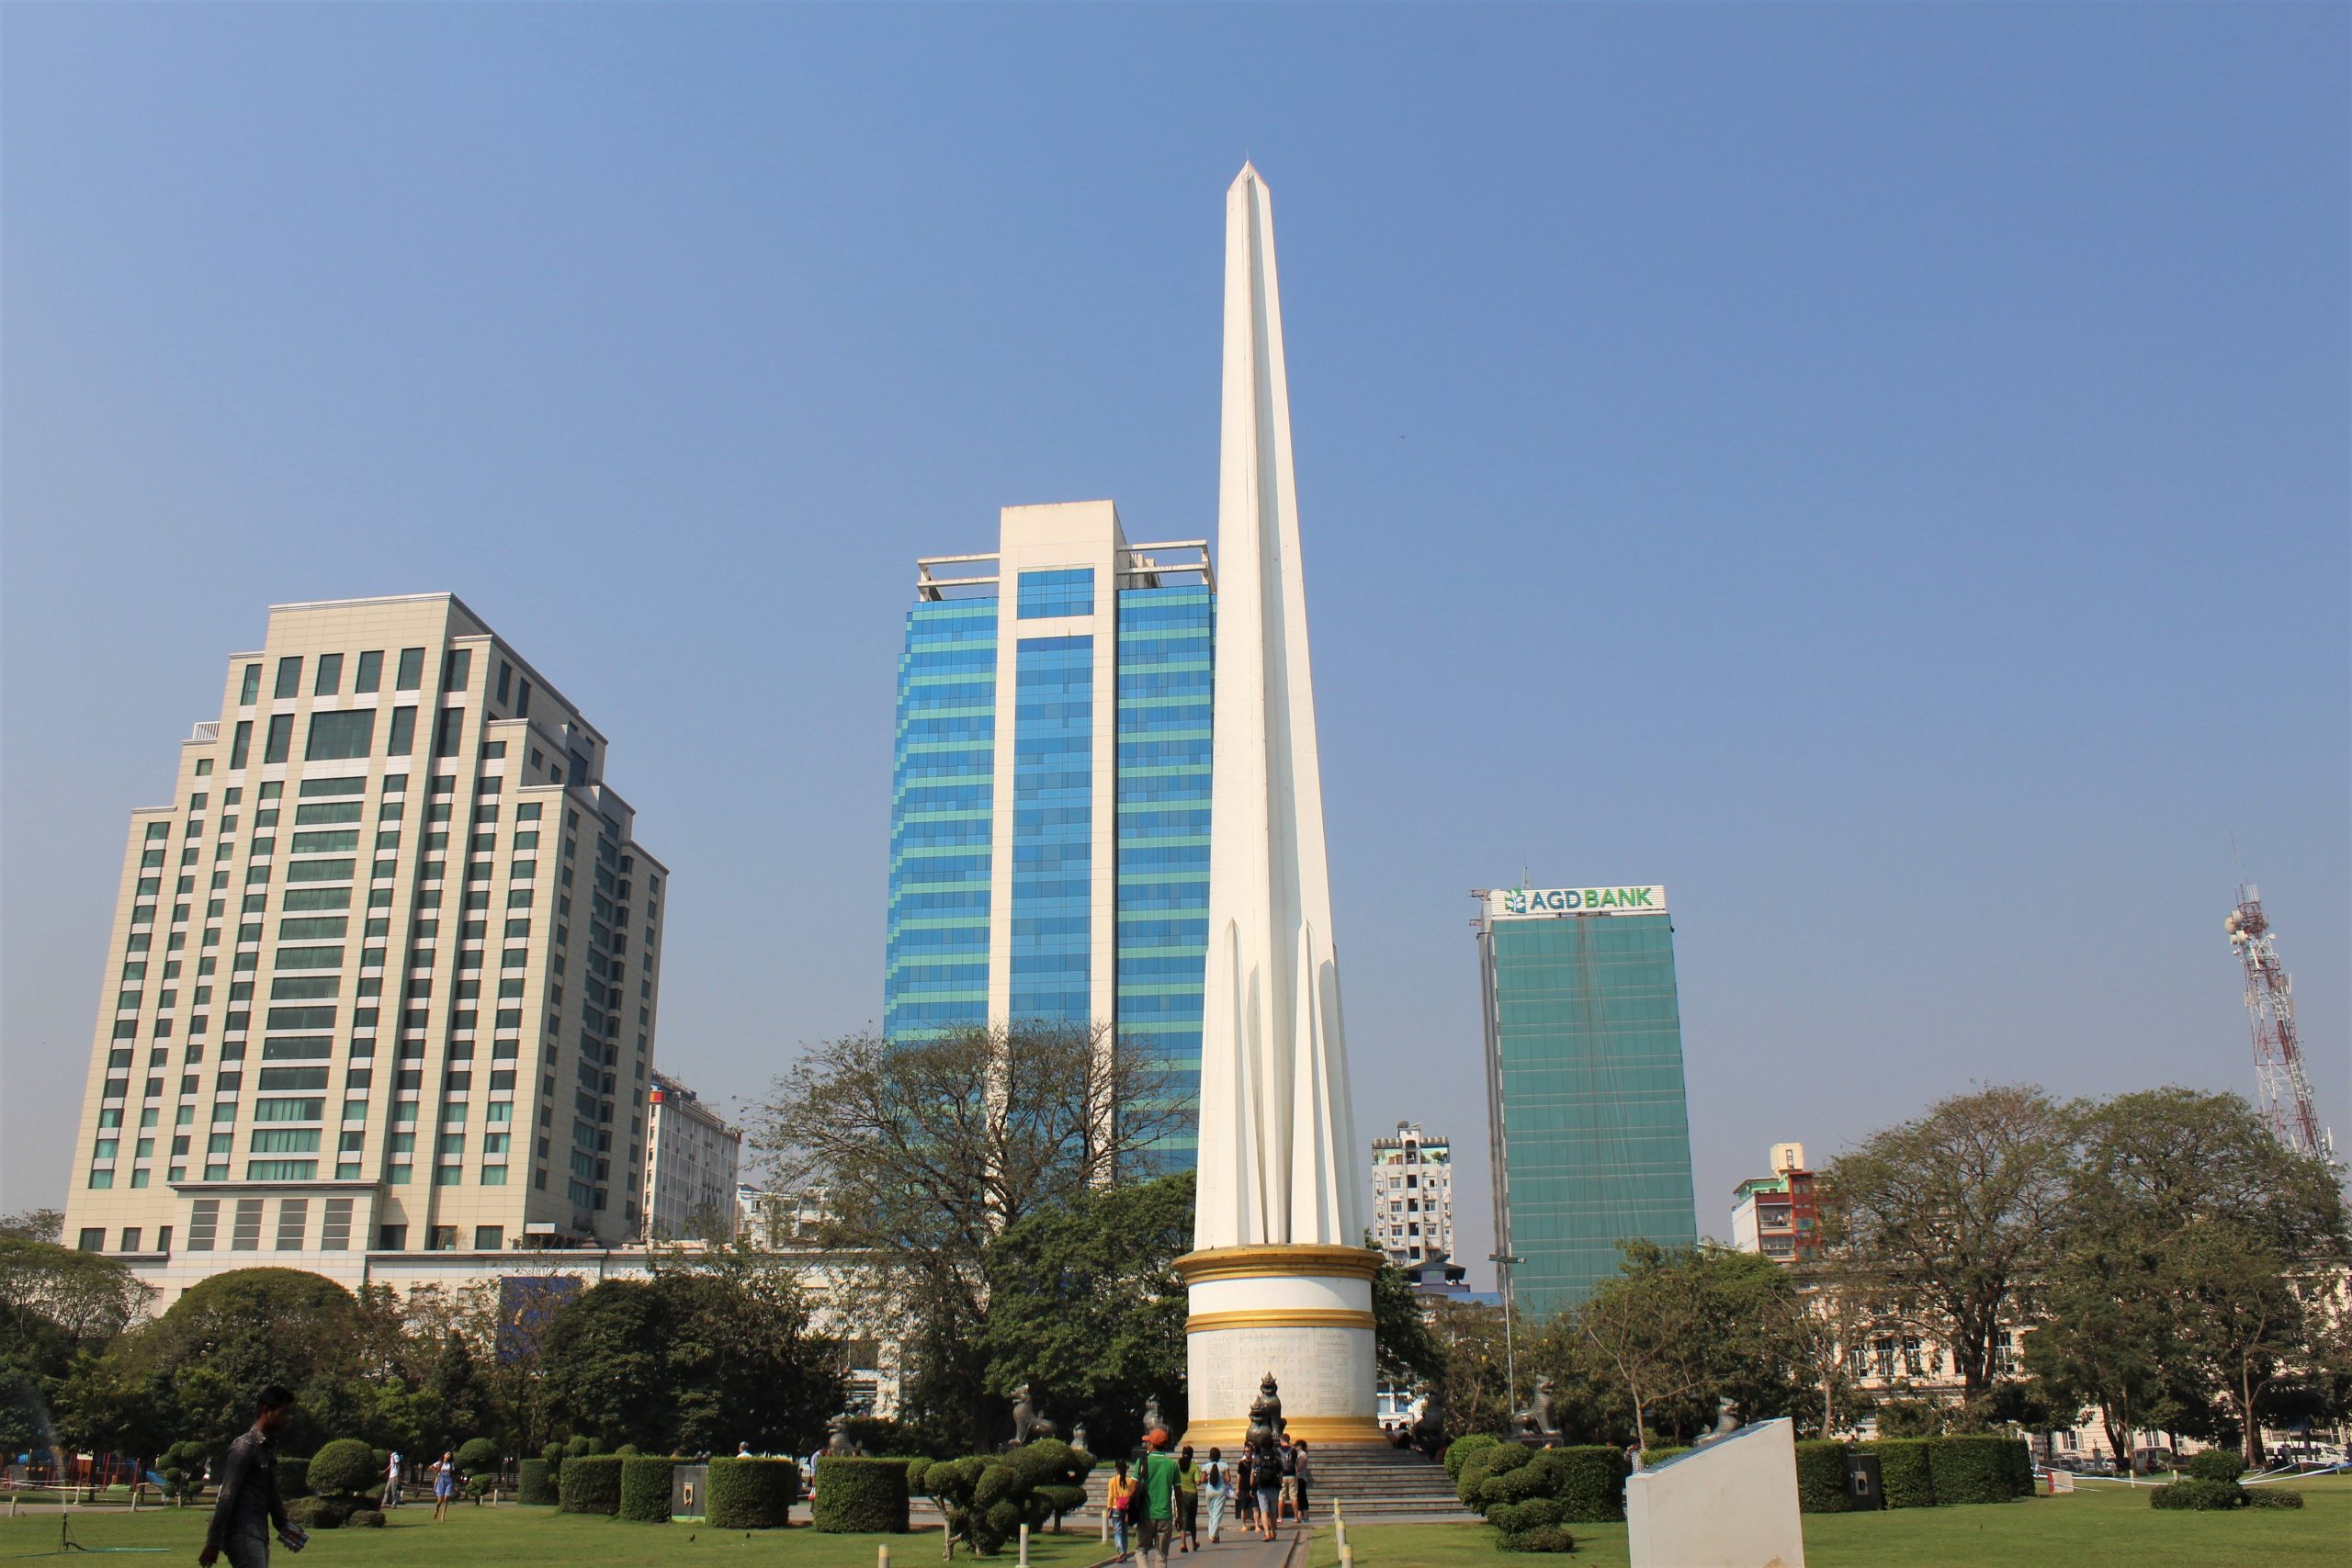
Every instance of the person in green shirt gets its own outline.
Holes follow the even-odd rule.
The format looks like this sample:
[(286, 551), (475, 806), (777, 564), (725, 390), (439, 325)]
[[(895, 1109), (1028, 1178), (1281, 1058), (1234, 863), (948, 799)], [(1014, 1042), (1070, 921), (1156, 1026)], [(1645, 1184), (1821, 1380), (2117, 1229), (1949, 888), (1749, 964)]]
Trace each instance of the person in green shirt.
[(1197, 1552), (1200, 1549), (1198, 1534), (1198, 1504), (1201, 1477), (1200, 1467), (1194, 1462), (1193, 1447), (1186, 1445), (1180, 1451), (1177, 1483), (1175, 1529), (1178, 1551)]
[(1170, 1437), (1164, 1428), (1155, 1427), (1147, 1437), (1147, 1451), (1137, 1473), (1141, 1506), (1139, 1519), (1139, 1554), (1145, 1568), (1167, 1568), (1176, 1509), (1175, 1498), (1180, 1466), (1167, 1450)]

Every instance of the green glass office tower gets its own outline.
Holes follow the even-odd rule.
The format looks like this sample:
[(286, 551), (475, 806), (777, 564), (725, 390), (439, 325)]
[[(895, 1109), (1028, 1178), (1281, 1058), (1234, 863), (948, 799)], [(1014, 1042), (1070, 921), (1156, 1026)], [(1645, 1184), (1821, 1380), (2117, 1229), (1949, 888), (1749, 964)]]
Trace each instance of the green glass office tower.
[[(898, 677), (884, 1032), (900, 1041), (973, 1022), (1105, 1022), (1170, 1061), (1180, 1093), (1196, 1095), (1206, 935), (1214, 589), (1204, 541), (1129, 547), (1110, 502), (1005, 508), (997, 553), (922, 560)], [(1170, 1165), (1190, 1165), (1190, 1134), (1160, 1150)]]
[(1542, 1317), (1578, 1303), (1620, 1265), (1619, 1241), (1637, 1236), (1673, 1247), (1696, 1244), (1695, 1211), (1671, 923), (1662, 886), (1505, 890), (1485, 893), (1476, 927), (1481, 963), (1497, 1252), (1520, 1260), (1499, 1270), (1504, 1289), (1526, 1313)]

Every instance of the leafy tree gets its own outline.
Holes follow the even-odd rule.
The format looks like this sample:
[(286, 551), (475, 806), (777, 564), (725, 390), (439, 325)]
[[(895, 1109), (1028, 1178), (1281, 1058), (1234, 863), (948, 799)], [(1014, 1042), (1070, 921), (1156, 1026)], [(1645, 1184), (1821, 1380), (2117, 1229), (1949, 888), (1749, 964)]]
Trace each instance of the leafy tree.
[(1788, 1413), (1800, 1400), (1800, 1363), (1787, 1334), (1794, 1286), (1780, 1265), (1759, 1255), (1713, 1247), (1668, 1250), (1642, 1240), (1623, 1242), (1621, 1273), (1603, 1281), (1546, 1337), (1541, 1349), (1555, 1368), (1573, 1376), (1580, 1369), (1595, 1383), (1617, 1394), (1637, 1434), (1656, 1428), (1687, 1435), (1712, 1420), (1715, 1397), (1734, 1397), (1750, 1419)]
[(976, 1445), (994, 1442), (1005, 1404), (988, 1379), (987, 1331), (996, 1296), (989, 1251), (999, 1234), (1131, 1174), (1148, 1173), (1154, 1144), (1190, 1124), (1190, 1107), (1166, 1060), (1104, 1029), (1024, 1023), (1009, 1029), (969, 1026), (927, 1041), (894, 1043), (870, 1032), (815, 1046), (752, 1112), (752, 1145), (764, 1156), (775, 1190), (821, 1194), (824, 1217), (809, 1239), (863, 1261), (851, 1269), (846, 1290), (867, 1317), (903, 1324), (902, 1397), (912, 1416)]
[(55, 1245), (52, 1211), (36, 1211), (0, 1222), (0, 1447), (12, 1453), (49, 1446), (48, 1416), (78, 1359), (100, 1348), (137, 1317), (151, 1292), (119, 1260)]
[(1503, 1432), (1515, 1407), (1507, 1380), (1509, 1363), (1502, 1307), (1484, 1303), (1441, 1298), (1431, 1303), (1429, 1330), (1440, 1351), (1442, 1371), (1427, 1386), (1442, 1408), (1443, 1434), (1449, 1440), (1475, 1433), (1494, 1434)]
[(610, 1280), (591, 1288), (557, 1314), (545, 1350), (546, 1392), (552, 1416), (580, 1434), (610, 1444), (634, 1443), (650, 1451), (711, 1452), (741, 1439), (770, 1451), (795, 1452), (813, 1444), (842, 1394), (838, 1347), (810, 1333), (808, 1305), (788, 1271), (762, 1258), (726, 1249), (699, 1263), (661, 1262), (649, 1280)]
[(1158, 1393), (1170, 1420), (1182, 1419), (1185, 1368), (1186, 1294), (1171, 1263), (1192, 1247), (1194, 1179), (1189, 1171), (1131, 1187), (1102, 1187), (1075, 1194), (1061, 1205), (1034, 1213), (992, 1240), (983, 1257), (992, 1301), (978, 1343), (988, 1391), (1005, 1395), (1024, 1382), (1049, 1399), (1050, 1413), (1066, 1436), (1082, 1419), (1091, 1440), (1117, 1453), (1140, 1436), (1140, 1412), (1147, 1398)]
[(1392, 1382), (1418, 1381), (1426, 1383), (1442, 1380), (1445, 1370), (1445, 1349), (1430, 1328), (1424, 1308), (1424, 1299), (1416, 1295), (1404, 1271), (1384, 1258), (1371, 1288), (1379, 1375)]
[(107, 1353), (121, 1359), (126, 1377), (161, 1376), (173, 1387), (184, 1435), (203, 1441), (217, 1451), (252, 1424), (254, 1396), (273, 1382), (294, 1389), (302, 1410), (284, 1441), (297, 1452), (332, 1435), (315, 1418), (317, 1395), (347, 1377), (361, 1337), (359, 1306), (349, 1292), (323, 1276), (291, 1269), (258, 1268), (213, 1274), (187, 1290), (160, 1318), (123, 1337)]
[(0, 1217), (0, 1239), (35, 1241), (54, 1244), (62, 1242), (63, 1213), (57, 1209), (32, 1209)]
[(1951, 1350), (1966, 1399), (1974, 1400), (1992, 1383), (1995, 1349), (2016, 1309), (2017, 1292), (2047, 1266), (2066, 1201), (2075, 1113), (2031, 1086), (1999, 1086), (1939, 1101), (1922, 1117), (1880, 1133), (1833, 1162), (1824, 1178), (1825, 1229), (1830, 1243), (1845, 1247), (1939, 1334)]
[(2217, 1397), (2240, 1433), (2248, 1463), (2256, 1461), (2264, 1395), (2310, 1369), (2318, 1358), (2314, 1322), (2290, 1280), (2301, 1269), (2345, 1255), (2345, 1211), (2334, 1168), (2279, 1145), (2262, 1118), (2240, 1097), (2166, 1088), (2115, 1097), (2085, 1111), (2062, 1228), (2040, 1292), (2041, 1323), (2026, 1338), (2027, 1361), (2057, 1395), (2098, 1407), (2115, 1451), (2124, 1451), (2132, 1430), (2165, 1420), (2211, 1428), (2209, 1403)]

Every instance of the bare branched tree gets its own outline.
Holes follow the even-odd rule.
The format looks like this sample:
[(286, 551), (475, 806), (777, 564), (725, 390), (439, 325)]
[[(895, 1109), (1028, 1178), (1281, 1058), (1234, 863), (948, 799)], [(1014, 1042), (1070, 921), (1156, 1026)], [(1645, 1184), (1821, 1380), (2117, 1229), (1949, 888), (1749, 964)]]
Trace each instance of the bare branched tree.
[(1151, 1147), (1191, 1125), (1192, 1107), (1166, 1060), (1102, 1027), (1021, 1023), (1010, 1028), (966, 1027), (926, 1041), (893, 1043), (869, 1032), (821, 1043), (808, 1053), (750, 1114), (750, 1139), (775, 1191), (821, 1194), (821, 1219), (811, 1240), (849, 1258), (849, 1283), (860, 1313), (899, 1320), (917, 1369), (915, 1404), (930, 1403), (943, 1425), (978, 1430), (989, 1404), (973, 1360), (989, 1310), (988, 1244), (1006, 1227), (1088, 1189), (1149, 1173)]

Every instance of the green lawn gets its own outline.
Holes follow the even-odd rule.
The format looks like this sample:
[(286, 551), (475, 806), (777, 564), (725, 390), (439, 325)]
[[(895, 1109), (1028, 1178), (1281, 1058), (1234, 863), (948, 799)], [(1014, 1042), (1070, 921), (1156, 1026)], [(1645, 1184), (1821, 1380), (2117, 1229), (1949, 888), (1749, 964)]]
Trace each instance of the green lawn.
[[(2146, 1490), (2103, 1489), (2002, 1505), (1894, 1510), (1875, 1514), (1808, 1516), (1804, 1519), (1807, 1568), (1951, 1568), (1954, 1565), (2062, 1565), (2065, 1568), (2257, 1568), (2346, 1562), (2352, 1539), (2352, 1479), (2338, 1477), (2301, 1483), (2307, 1508), (2245, 1510), (2226, 1514), (2158, 1512), (2149, 1505)], [(1350, 1529), (1356, 1568), (1442, 1568), (1476, 1563), (1496, 1568), (1544, 1559), (1498, 1553), (1492, 1530), (1482, 1525), (1406, 1525)], [(1623, 1525), (1576, 1525), (1578, 1551), (1566, 1561), (1589, 1568), (1615, 1568), (1629, 1562)], [(1309, 1568), (1335, 1568), (1337, 1542), (1328, 1529), (1319, 1530)]]
[[(558, 1515), (550, 1508), (456, 1506), (447, 1523), (433, 1524), (429, 1506), (413, 1506), (389, 1514), (386, 1529), (318, 1531), (299, 1559), (274, 1549), (273, 1568), (436, 1568), (449, 1564), (495, 1563), (500, 1568), (588, 1568), (662, 1562), (735, 1568), (875, 1568), (877, 1544), (890, 1544), (894, 1568), (939, 1563), (941, 1540), (936, 1528), (899, 1537), (822, 1535), (802, 1525), (786, 1531), (714, 1531), (699, 1525), (640, 1525), (600, 1517)], [(179, 1568), (191, 1563), (200, 1547), (209, 1511), (193, 1506), (184, 1510), (74, 1513), (73, 1538), (82, 1547), (164, 1547), (161, 1558), (125, 1557), (123, 1568), (149, 1561)], [(0, 1517), (0, 1563), (17, 1556), (52, 1551), (59, 1544), (58, 1514), (47, 1508), (12, 1520)], [(1093, 1528), (1045, 1534), (1032, 1541), (1032, 1562), (1055, 1568), (1080, 1568), (1101, 1558)], [(1012, 1562), (1011, 1549), (998, 1561)]]

